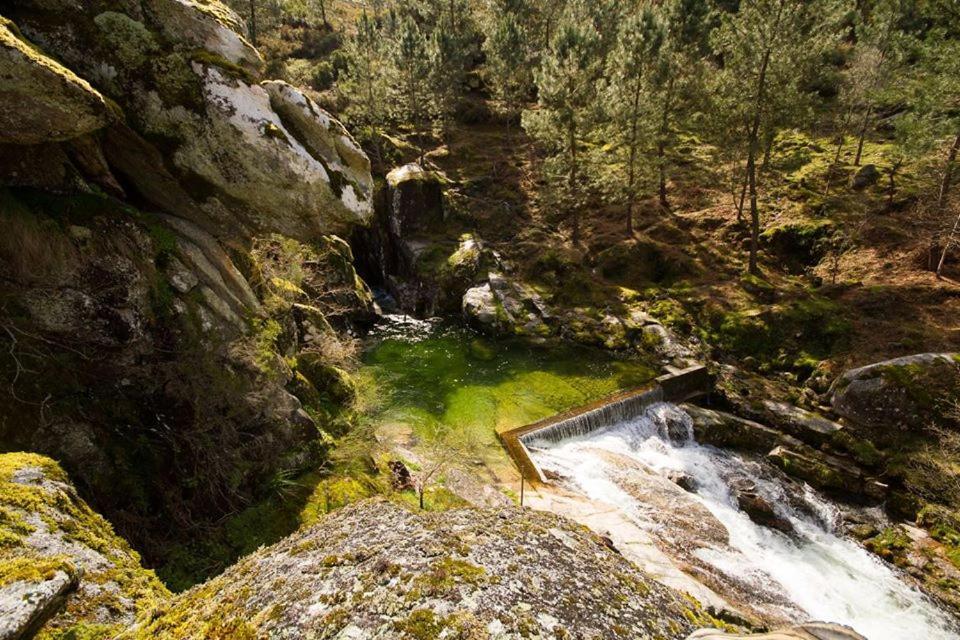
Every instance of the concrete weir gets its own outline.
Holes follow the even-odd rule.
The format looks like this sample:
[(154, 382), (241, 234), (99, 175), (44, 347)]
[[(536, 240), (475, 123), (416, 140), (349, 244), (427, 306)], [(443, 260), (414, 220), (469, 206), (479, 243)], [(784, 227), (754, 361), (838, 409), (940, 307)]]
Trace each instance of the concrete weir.
[(670, 372), (659, 377), (650, 385), (617, 393), (587, 405), (570, 410), (531, 424), (503, 432), (499, 436), (505, 447), (525, 478), (530, 481), (546, 483), (547, 479), (530, 455), (528, 447), (537, 441), (558, 442), (571, 437), (580, 436), (641, 414), (645, 408), (657, 402), (679, 403), (709, 393), (712, 388), (712, 378), (704, 365), (696, 365), (684, 369)]

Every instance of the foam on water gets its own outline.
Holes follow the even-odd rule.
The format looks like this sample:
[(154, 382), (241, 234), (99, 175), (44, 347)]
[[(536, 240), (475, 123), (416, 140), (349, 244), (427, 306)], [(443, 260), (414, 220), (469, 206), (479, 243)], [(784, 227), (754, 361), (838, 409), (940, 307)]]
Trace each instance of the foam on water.
[[(870, 640), (957, 640), (960, 636), (953, 620), (882, 561), (835, 531), (832, 524), (839, 519), (836, 507), (808, 487), (791, 502), (780, 479), (764, 464), (694, 442), (690, 417), (674, 405), (661, 403), (648, 407), (642, 415), (584, 435), (557, 442), (543, 439), (529, 443), (535, 460), (544, 469), (560, 474), (589, 498), (616, 506), (641, 526), (659, 527), (643, 514), (650, 511), (620, 486), (601, 452), (605, 450), (629, 457), (658, 472), (680, 471), (695, 478), (697, 499), (729, 530), (729, 548), (705, 547), (694, 552), (699, 558), (735, 580), (780, 593), (795, 606), (787, 614), (799, 621), (817, 620), (848, 624)], [(792, 537), (754, 523), (739, 507), (729, 481), (745, 477), (755, 484), (757, 492), (773, 505), (778, 515), (788, 519), (796, 531)]]

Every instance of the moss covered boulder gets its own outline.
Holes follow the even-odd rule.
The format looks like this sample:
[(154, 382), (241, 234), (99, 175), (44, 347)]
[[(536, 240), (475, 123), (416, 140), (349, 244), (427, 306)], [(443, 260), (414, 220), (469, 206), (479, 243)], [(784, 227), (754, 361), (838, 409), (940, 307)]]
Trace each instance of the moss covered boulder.
[[(39, 631), (38, 638), (109, 638), (132, 623), (138, 615), (170, 595), (153, 573), (143, 568), (137, 553), (115, 534), (110, 524), (95, 512), (80, 498), (60, 467), (49, 458), (27, 453), (0, 454), (0, 636), (7, 638), (30, 637), (29, 632)], [(16, 635), (28, 631), (26, 636)]]
[(0, 76), (3, 80), (0, 89), (0, 100), (5, 106), (0, 112), (0, 143), (32, 144), (66, 140), (80, 136), (105, 126), (112, 117), (104, 97), (86, 81), (48, 56), (21, 36), (16, 26), (10, 21), (0, 15)]
[(217, 578), (180, 596), (124, 637), (165, 639), (286, 637), (411, 639), (495, 637), (616, 638), (684, 639), (694, 628), (715, 624), (695, 602), (658, 584), (634, 567), (587, 530), (557, 516), (514, 508), (419, 513), (385, 500), (371, 500), (341, 509), (314, 526), (248, 557)]
[(907, 431), (919, 431), (931, 425), (950, 426), (956, 427), (956, 417), (951, 414), (960, 396), (960, 354), (948, 353), (924, 353), (889, 360), (846, 371), (832, 385), (830, 393), (832, 407), (837, 413), (855, 424), (872, 429), (897, 429)]

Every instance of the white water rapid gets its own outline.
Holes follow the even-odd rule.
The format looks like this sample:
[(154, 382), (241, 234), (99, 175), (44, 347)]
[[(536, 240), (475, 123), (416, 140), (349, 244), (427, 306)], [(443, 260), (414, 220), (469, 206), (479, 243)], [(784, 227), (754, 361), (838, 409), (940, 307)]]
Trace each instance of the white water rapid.
[[(758, 608), (795, 621), (819, 620), (847, 624), (870, 640), (957, 640), (960, 636), (953, 620), (880, 560), (834, 530), (839, 511), (810, 488), (788, 490), (782, 477), (764, 464), (694, 442), (690, 418), (675, 405), (660, 403), (648, 407), (640, 417), (557, 442), (541, 439), (529, 442), (533, 457), (545, 472), (559, 476), (563, 485), (597, 502), (614, 506), (635, 523), (656, 537), (664, 536), (663, 504), (645, 503), (636, 484), (645, 482), (639, 470), (661, 476), (684, 474), (693, 487), (691, 509), (706, 509), (726, 530), (727, 544), (687, 537), (690, 555), (728, 583), (742, 586), (741, 593), (762, 594)], [(733, 488), (746, 482), (755, 486), (753, 491), (772, 505), (778, 517), (788, 520), (794, 531), (790, 535), (754, 523), (740, 508)]]

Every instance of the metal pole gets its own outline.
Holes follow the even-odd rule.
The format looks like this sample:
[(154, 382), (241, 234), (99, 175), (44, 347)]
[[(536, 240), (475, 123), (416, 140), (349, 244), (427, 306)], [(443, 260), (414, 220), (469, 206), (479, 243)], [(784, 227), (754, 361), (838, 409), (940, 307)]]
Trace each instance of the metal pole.
[(524, 475), (521, 472), (521, 481), (520, 502), (520, 506), (523, 507), (524, 501), (525, 479)]

